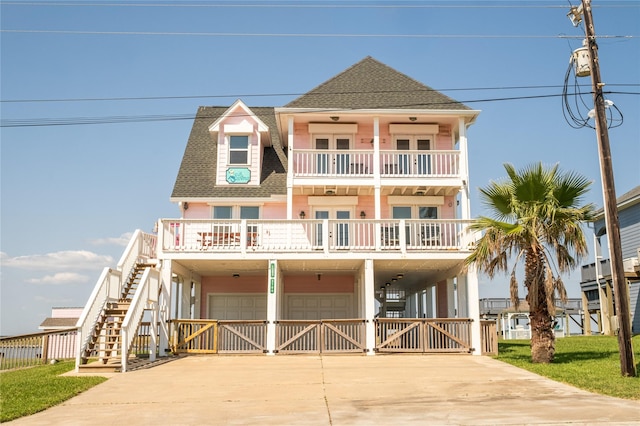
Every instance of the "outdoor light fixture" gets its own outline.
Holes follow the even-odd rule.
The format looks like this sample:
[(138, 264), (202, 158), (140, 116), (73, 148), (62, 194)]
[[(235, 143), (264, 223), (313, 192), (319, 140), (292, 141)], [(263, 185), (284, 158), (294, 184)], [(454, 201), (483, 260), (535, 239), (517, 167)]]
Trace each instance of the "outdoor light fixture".
[(188, 202), (180, 202), (179, 204), (182, 208), (184, 210), (188, 210), (189, 206)]
[(413, 122), (414, 122), (418, 119), (415, 117), (409, 117), (409, 120)]
[(386, 286), (388, 287), (392, 284), (390, 282), (386, 282), (385, 285)]
[(236, 273), (235, 272), (232, 276), (234, 277), (232, 278), (239, 278), (240, 276), (240, 274)]
[(366, 214), (365, 211), (361, 211), (360, 213), (360, 217), (361, 219), (365, 219), (366, 218)]
[(330, 116), (330, 119), (335, 122), (336, 121), (338, 121), (340, 117), (338, 116)]
[(306, 215), (304, 211), (300, 211), (299, 215), (300, 219), (304, 219)]
[(397, 279), (402, 279), (404, 276), (404, 274), (400, 273), (397, 274)]

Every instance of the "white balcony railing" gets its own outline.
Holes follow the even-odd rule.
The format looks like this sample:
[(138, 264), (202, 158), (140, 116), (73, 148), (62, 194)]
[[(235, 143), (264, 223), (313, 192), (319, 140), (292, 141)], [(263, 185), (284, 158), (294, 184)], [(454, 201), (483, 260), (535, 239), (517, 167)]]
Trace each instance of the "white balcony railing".
[[(373, 151), (343, 150), (294, 150), (294, 177), (300, 178), (309, 177), (337, 177), (344, 178), (373, 177), (375, 173), (374, 165), (374, 155)], [(379, 175), (385, 177), (460, 177), (460, 151), (431, 150), (429, 151), (381, 151)]]
[(162, 224), (163, 251), (192, 252), (216, 251), (221, 252), (321, 252), (360, 251), (397, 251), (468, 250), (472, 243), (473, 236), (468, 230), (469, 221), (459, 220), (316, 220), (224, 220), (188, 219), (163, 219)]

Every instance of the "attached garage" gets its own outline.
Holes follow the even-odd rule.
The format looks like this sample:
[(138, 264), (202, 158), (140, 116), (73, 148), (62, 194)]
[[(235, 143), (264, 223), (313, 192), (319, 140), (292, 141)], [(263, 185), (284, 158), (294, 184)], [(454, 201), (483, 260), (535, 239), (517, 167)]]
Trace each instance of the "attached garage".
[(353, 318), (353, 314), (355, 310), (353, 306), (353, 295), (344, 293), (338, 294), (286, 294), (286, 319), (301, 320), (342, 319), (346, 319)]
[(208, 319), (227, 320), (266, 320), (267, 316), (267, 295), (263, 293), (257, 294), (213, 294), (209, 293), (207, 301), (208, 311)]

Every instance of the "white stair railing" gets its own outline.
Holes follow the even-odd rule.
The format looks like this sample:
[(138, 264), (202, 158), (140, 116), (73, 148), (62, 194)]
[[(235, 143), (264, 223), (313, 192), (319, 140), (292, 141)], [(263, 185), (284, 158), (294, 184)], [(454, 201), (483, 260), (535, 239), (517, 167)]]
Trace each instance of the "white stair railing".
[(79, 333), (78, 340), (78, 351), (76, 357), (76, 372), (82, 363), (83, 354), (94, 337), (94, 331), (108, 303), (118, 301), (126, 284), (126, 279), (139, 261), (147, 261), (155, 256), (156, 250), (156, 236), (136, 230), (129, 242), (115, 270), (106, 267), (100, 276), (76, 325)]
[[(142, 321), (145, 309), (156, 309), (158, 304), (159, 296), (159, 288), (160, 276), (157, 270), (147, 267), (142, 276), (139, 284), (122, 324), (121, 331), (122, 343), (121, 364), (121, 371), (126, 373), (127, 369), (129, 348), (135, 337), (140, 324)], [(155, 358), (155, 347), (151, 347), (150, 352), (151, 361)], [(158, 333), (153, 329), (156, 327), (152, 327), (152, 333)]]
[(77, 339), (78, 347), (76, 357), (76, 371), (82, 362), (83, 355), (93, 337), (94, 330), (103, 313), (105, 307), (107, 303), (117, 301), (120, 296), (121, 288), (121, 272), (108, 268), (104, 268), (92, 293), (76, 325), (79, 334)]

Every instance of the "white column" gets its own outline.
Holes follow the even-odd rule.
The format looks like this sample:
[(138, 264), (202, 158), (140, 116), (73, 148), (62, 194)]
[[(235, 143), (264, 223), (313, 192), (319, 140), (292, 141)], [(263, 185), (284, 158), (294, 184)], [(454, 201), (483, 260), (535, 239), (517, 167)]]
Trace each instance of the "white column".
[(453, 279), (447, 279), (446, 283), (447, 299), (447, 316), (450, 318), (454, 318), (457, 316), (456, 307), (456, 295), (454, 281)]
[(461, 219), (470, 219), (469, 186), (468, 152), (468, 147), (466, 131), (466, 124), (464, 118), (459, 118), (458, 126), (459, 136), (460, 166), (460, 171), (463, 182), (463, 187), (461, 191), (461, 199), (460, 201), (461, 205)]
[(467, 272), (466, 277), (467, 294), (466, 294), (468, 314), (472, 320), (471, 327), (471, 344), (474, 349), (473, 354), (476, 355), (481, 355), (482, 350), (481, 339), (480, 311), (479, 306), (478, 278), (475, 266), (470, 265)]
[(294, 120), (292, 116), (288, 116), (288, 137), (287, 141), (288, 147), (288, 154), (287, 158), (288, 162), (287, 185), (287, 220), (293, 220), (293, 193), (294, 159)]
[[(374, 133), (373, 138), (374, 141), (373, 148), (374, 146), (373, 161), (374, 189), (374, 204), (375, 214), (374, 218), (379, 220), (381, 217), (381, 197), (380, 190), (381, 192), (380, 173), (380, 139), (379, 118), (374, 116), (373, 129)], [(376, 235), (380, 235), (379, 231)]]
[(466, 275), (462, 275), (457, 277), (458, 312), (458, 317), (463, 318), (469, 318), (469, 305)]
[(375, 355), (375, 325), (374, 321), (375, 315), (375, 293), (374, 270), (374, 263), (372, 259), (365, 259), (364, 290), (365, 301), (364, 299), (365, 317), (366, 321), (365, 326), (365, 342), (367, 351), (367, 355)]
[(170, 318), (171, 295), (172, 281), (172, 261), (168, 259), (163, 259), (162, 264), (160, 278), (161, 294), (159, 298), (160, 326), (160, 331), (159, 350), (160, 356), (165, 356), (169, 348), (170, 336), (169, 324), (167, 322)]
[(158, 317), (159, 303), (155, 302), (153, 308), (151, 311), (150, 339), (149, 350), (149, 360), (152, 362), (156, 360), (156, 353), (158, 329), (157, 322), (158, 324)]
[(279, 277), (277, 260), (273, 259), (269, 261), (267, 297), (267, 352), (268, 355), (274, 355), (276, 346), (276, 322), (278, 318), (277, 312), (279, 287), (278, 283)]

